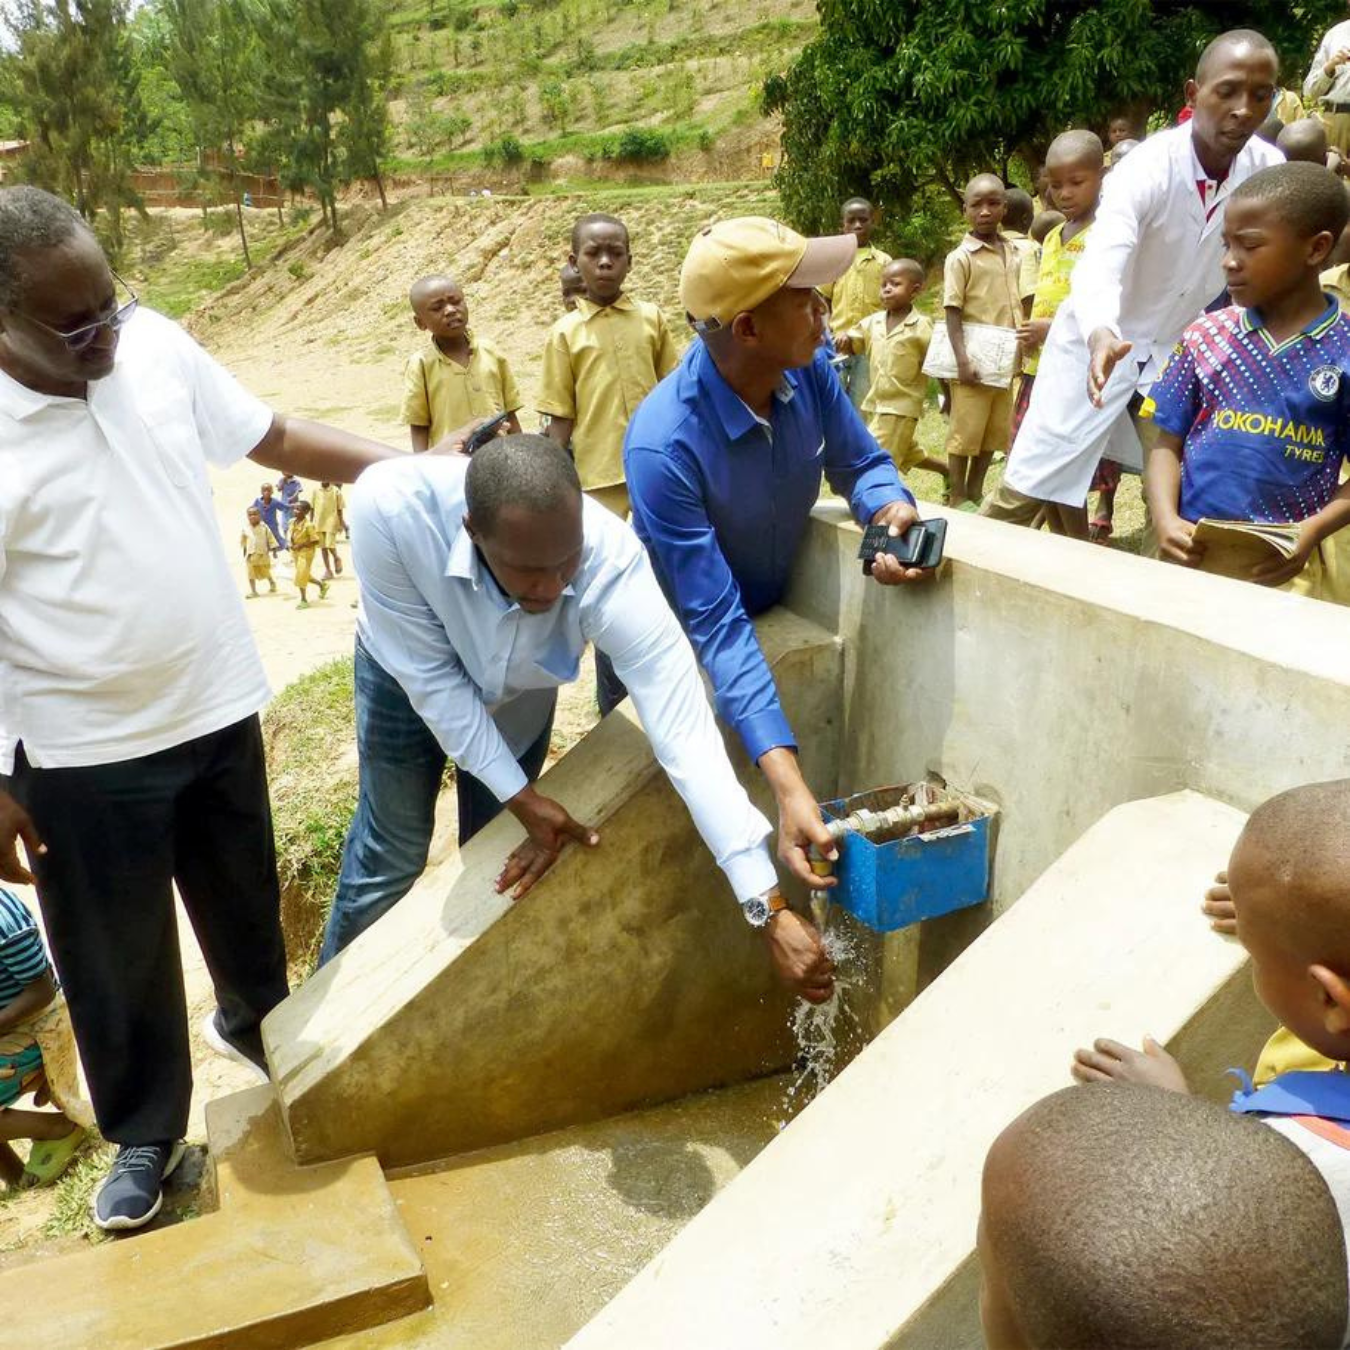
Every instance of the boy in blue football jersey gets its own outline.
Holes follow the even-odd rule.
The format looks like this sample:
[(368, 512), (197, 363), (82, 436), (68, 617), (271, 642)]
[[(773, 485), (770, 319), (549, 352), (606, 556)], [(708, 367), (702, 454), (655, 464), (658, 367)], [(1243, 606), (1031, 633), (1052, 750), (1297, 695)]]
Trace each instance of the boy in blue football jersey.
[(1322, 543), (1350, 522), (1350, 484), (1339, 486), (1340, 468), (1350, 446), (1350, 322), (1320, 286), (1319, 274), (1350, 216), (1346, 195), (1337, 177), (1316, 164), (1290, 163), (1259, 171), (1233, 192), (1226, 219), (1224, 269), (1235, 306), (1208, 314), (1188, 328), (1151, 395), (1155, 423), (1162, 433), (1148, 459), (1145, 484), (1162, 559), (1193, 567), (1205, 567), (1204, 547), (1193, 538), (1199, 519), (1300, 524), (1293, 556), (1259, 563), (1250, 573), (1251, 581), (1320, 597), (1326, 589)]

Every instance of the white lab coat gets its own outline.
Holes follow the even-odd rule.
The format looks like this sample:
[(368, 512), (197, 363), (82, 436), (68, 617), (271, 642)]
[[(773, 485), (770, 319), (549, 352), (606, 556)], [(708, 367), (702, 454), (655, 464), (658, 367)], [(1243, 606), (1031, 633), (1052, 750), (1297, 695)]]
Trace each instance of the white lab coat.
[[(1224, 288), (1222, 229), (1226, 203), (1233, 190), (1259, 169), (1284, 162), (1280, 152), (1254, 136), (1240, 152), (1221, 186), (1209, 183), (1203, 205), (1196, 184), (1207, 177), (1194, 153), (1190, 123), (1149, 137), (1108, 178), (1086, 248), (1073, 273), (1070, 296), (1057, 312), (1040, 361), (1032, 396), (1006, 475), (1008, 485), (1029, 496), (1073, 506), (1083, 505), (1096, 465), (1104, 453), (1132, 467), (1141, 467), (1141, 452), (1126, 411), (1132, 395), (1150, 386), (1182, 332)], [(1087, 396), (1088, 335), (1103, 326), (1132, 343), (1133, 351), (1114, 371), (1098, 410)]]

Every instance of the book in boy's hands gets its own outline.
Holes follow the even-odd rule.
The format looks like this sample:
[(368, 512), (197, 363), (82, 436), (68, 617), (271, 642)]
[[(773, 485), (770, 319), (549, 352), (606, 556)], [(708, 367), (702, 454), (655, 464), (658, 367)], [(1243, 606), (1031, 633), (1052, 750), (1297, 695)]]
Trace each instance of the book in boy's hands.
[(1247, 580), (1254, 568), (1263, 563), (1287, 561), (1297, 550), (1301, 529), (1299, 523), (1273, 523), (1203, 518), (1195, 525), (1194, 542), (1205, 546), (1200, 568), (1206, 572)]

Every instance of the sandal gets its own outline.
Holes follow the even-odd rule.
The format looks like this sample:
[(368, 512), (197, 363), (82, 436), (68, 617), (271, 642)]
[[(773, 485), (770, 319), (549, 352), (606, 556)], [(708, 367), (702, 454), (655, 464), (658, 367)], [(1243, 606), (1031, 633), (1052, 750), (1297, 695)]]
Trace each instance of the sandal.
[(87, 1136), (87, 1131), (82, 1127), (77, 1126), (66, 1136), (57, 1140), (34, 1141), (19, 1184), (24, 1189), (52, 1184), (67, 1170)]
[(1113, 532), (1112, 520), (1104, 518), (1098, 518), (1091, 521), (1089, 527), (1089, 538), (1091, 542), (1102, 544), (1108, 544)]

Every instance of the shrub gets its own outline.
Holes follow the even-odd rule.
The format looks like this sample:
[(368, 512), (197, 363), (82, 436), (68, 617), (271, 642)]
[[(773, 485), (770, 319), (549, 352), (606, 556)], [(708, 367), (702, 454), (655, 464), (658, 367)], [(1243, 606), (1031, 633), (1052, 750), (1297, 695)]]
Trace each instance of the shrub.
[(485, 145), (482, 152), (485, 163), (490, 164), (514, 165), (522, 162), (526, 157), (525, 149), (518, 137), (508, 132), (495, 141)]
[(624, 129), (617, 137), (607, 138), (602, 152), (603, 158), (608, 159), (641, 162), (657, 162), (667, 159), (671, 153), (671, 141), (665, 133), (651, 128), (630, 127)]

